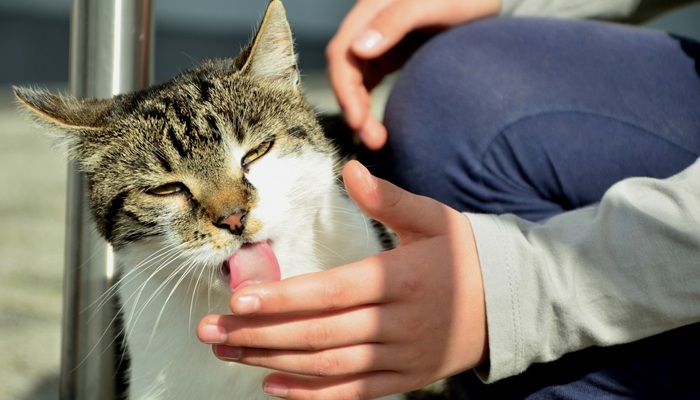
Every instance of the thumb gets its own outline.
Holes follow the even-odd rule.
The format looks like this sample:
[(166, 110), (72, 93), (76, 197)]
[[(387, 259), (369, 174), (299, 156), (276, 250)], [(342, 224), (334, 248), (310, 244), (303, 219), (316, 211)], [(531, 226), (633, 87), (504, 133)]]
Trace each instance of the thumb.
[(450, 208), (432, 199), (410, 193), (384, 180), (372, 176), (364, 166), (356, 161), (349, 161), (343, 169), (343, 177), (346, 189), (350, 196), (366, 215), (382, 223), (394, 231), (404, 240), (419, 237), (441, 235), (446, 227), (449, 213), (455, 211)]

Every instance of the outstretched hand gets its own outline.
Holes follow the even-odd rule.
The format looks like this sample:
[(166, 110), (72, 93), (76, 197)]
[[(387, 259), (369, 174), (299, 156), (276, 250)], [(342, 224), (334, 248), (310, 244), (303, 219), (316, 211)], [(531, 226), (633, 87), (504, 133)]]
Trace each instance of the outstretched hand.
[(349, 13), (326, 49), (329, 78), (346, 121), (352, 130), (358, 133), (361, 140), (370, 149), (377, 150), (383, 147), (386, 141), (386, 129), (370, 112), (371, 90), (388, 74), (400, 68), (412, 53), (434, 33), (471, 20), (497, 14), (501, 5), (500, 0), (360, 0)]
[(385, 181), (373, 177), (360, 163), (352, 161), (343, 169), (346, 189), (364, 213), (387, 225), (399, 235), (400, 244), (396, 249), (384, 252), (355, 263), (325, 271), (247, 287), (235, 293), (230, 304), (235, 315), (209, 315), (200, 322), (196, 333), (201, 341), (212, 344), (215, 353), (220, 359), (279, 370), (264, 378), (264, 391), (274, 396), (292, 399), (372, 398), (417, 389), (437, 380), (479, 365), (487, 358), (487, 338), (483, 283), (471, 226), (464, 215), (434, 200), (408, 193)]

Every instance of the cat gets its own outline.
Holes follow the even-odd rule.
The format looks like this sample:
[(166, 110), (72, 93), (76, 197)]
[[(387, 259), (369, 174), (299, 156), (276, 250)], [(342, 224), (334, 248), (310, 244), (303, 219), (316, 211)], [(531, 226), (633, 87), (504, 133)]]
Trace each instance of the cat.
[(276, 280), (351, 263), (386, 249), (386, 238), (343, 192), (339, 179), (340, 160), (302, 93), (291, 32), (281, 2), (272, 0), (252, 41), (235, 59), (207, 61), (160, 85), (109, 99), (78, 100), (28, 88), (14, 88), (18, 99), (67, 145), (70, 156), (79, 163), (87, 176), (90, 208), (99, 233), (113, 246), (120, 276), (117, 289), (130, 363), (128, 374), (128, 399), (269, 399), (260, 386), (268, 370), (217, 360), (193, 333), (197, 322), (207, 314), (228, 314), (231, 292), (252, 283)]

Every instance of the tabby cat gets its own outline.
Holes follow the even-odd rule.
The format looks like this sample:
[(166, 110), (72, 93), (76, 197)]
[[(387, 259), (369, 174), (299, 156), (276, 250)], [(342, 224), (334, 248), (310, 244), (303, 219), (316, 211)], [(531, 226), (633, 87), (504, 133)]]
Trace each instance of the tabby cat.
[(162, 84), (137, 92), (102, 100), (92, 99), (78, 100), (28, 88), (15, 88), (16, 95), (49, 129), (56, 131), (87, 175), (91, 211), (99, 231), (114, 248), (121, 277), (117, 285), (130, 364), (128, 374), (128, 399), (267, 399), (260, 385), (266, 370), (218, 360), (193, 332), (198, 321), (208, 313), (226, 314), (231, 293), (247, 284), (276, 280), (357, 261), (382, 250), (381, 237), (341, 189), (338, 176), (340, 162), (299, 87), (300, 79), (290, 30), (281, 2), (272, 0), (254, 40), (233, 60), (208, 61)]

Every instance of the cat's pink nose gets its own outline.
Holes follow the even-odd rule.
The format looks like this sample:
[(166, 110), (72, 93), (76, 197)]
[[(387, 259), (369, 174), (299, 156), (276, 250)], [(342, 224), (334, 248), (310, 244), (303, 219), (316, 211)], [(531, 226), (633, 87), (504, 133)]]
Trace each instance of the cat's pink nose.
[(224, 217), (220, 218), (215, 225), (220, 228), (228, 230), (235, 234), (239, 235), (243, 232), (245, 219), (247, 215), (246, 210), (241, 212), (234, 213)]

